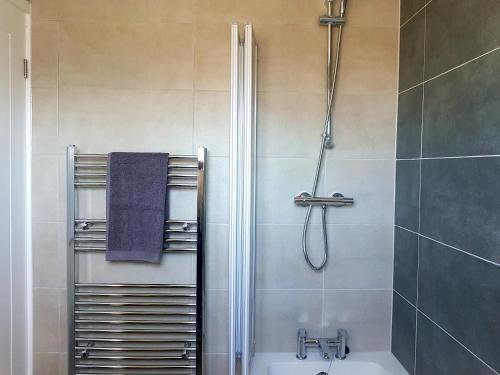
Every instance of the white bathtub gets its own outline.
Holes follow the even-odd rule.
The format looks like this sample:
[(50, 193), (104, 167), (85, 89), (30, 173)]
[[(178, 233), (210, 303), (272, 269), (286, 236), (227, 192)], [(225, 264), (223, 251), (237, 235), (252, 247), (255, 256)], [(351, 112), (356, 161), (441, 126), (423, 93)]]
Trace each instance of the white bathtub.
[[(316, 375), (321, 371), (327, 372), (329, 367), (330, 361), (323, 360), (320, 355), (313, 350), (309, 350), (308, 357), (306, 360), (299, 360), (295, 358), (295, 353), (257, 353), (254, 359), (252, 369), (252, 375)], [(330, 370), (330, 375), (409, 375), (406, 371), (390, 352), (356, 352), (348, 355), (347, 359), (342, 361), (335, 359)]]

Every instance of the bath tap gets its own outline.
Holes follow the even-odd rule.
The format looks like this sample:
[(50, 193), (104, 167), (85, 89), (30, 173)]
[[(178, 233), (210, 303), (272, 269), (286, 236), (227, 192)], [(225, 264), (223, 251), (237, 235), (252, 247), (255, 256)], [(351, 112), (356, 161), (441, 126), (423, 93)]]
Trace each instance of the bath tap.
[(297, 352), (296, 356), (299, 360), (303, 360), (307, 358), (307, 347), (318, 347), (320, 350), (324, 359), (330, 359), (331, 348), (334, 348), (336, 358), (343, 360), (349, 352), (347, 344), (348, 332), (344, 329), (337, 329), (337, 338), (308, 338), (306, 330), (302, 328), (298, 330), (297, 339)]

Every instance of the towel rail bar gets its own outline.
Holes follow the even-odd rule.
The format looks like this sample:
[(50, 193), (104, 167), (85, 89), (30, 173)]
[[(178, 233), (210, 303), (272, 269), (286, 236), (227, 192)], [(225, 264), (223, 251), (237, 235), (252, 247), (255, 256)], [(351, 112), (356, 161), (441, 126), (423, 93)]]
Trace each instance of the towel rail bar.
[[(105, 252), (107, 227), (105, 219), (93, 219), (78, 217), (78, 200), (86, 198), (85, 194), (76, 193), (85, 189), (105, 189), (108, 175), (106, 154), (78, 154), (75, 146), (69, 146), (67, 156), (68, 220), (67, 224), (68, 244), (68, 318), (69, 328), (68, 351), (68, 375), (146, 374), (154, 372), (201, 375), (203, 371), (203, 278), (204, 256), (203, 245), (204, 227), (206, 148), (199, 148), (197, 155), (169, 155), (167, 192), (171, 189), (195, 190), (197, 206), (196, 217), (183, 220), (169, 218), (165, 221), (163, 254), (188, 253), (196, 256), (196, 280), (195, 284), (169, 283), (87, 283), (78, 281), (78, 261), (87, 254)], [(83, 254), (76, 258), (77, 253)]]
[[(91, 351), (101, 351), (124, 352), (132, 352), (136, 351), (143, 352), (141, 351), (148, 352), (169, 352), (186, 351), (190, 352), (195, 350), (195, 348), (185, 347), (153, 347), (149, 348), (141, 347), (99, 347), (93, 346)], [(90, 349), (86, 346), (76, 346), (76, 349), (83, 350)]]
[(91, 292), (76, 292), (74, 296), (83, 297), (114, 297), (118, 298), (131, 297), (146, 297), (167, 298), (181, 298), (196, 297), (195, 293), (186, 294), (174, 293), (113, 293)]
[[(164, 248), (162, 252), (165, 253), (187, 253), (192, 252), (196, 253), (198, 250), (195, 248)], [(105, 247), (91, 247), (75, 246), (74, 249), (77, 252), (103, 252), (107, 251)]]
[(196, 288), (196, 285), (188, 284), (123, 284), (113, 283), (109, 284), (103, 283), (76, 283), (75, 285), (78, 287), (84, 287), (86, 288), (91, 287), (95, 287), (97, 288), (102, 287), (106, 288), (110, 287), (123, 288), (168, 288)]

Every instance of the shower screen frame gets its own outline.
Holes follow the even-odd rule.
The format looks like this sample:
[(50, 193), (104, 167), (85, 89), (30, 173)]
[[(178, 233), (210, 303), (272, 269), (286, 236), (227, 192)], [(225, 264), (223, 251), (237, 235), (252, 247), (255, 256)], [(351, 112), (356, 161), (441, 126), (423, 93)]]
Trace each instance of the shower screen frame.
[(229, 375), (249, 375), (255, 345), (255, 284), (256, 190), (256, 169), (257, 59), (257, 45), (254, 38), (252, 25), (246, 25), (244, 29), (244, 40), (240, 38), (238, 25), (232, 25), (231, 30), (231, 115), (230, 138), (230, 216), (229, 239), (229, 294), (230, 298), (229, 309), (230, 322)]

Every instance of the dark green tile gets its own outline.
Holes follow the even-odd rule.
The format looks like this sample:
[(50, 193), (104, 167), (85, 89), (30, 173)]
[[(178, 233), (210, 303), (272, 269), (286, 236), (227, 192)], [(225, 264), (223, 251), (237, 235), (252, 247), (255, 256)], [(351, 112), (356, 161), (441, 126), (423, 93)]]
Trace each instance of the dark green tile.
[(421, 150), (422, 109), (423, 90), (423, 86), (421, 85), (399, 95), (398, 104), (397, 135), (397, 158), (419, 158)]
[(492, 375), (496, 374), (486, 366), (468, 351), (465, 349), (446, 333), (423, 315), (419, 313), (418, 320), (417, 354), (416, 363), (416, 374), (421, 375), (449, 375), (453, 374), (460, 375)]
[(424, 125), (423, 138), (423, 157), (477, 155), (500, 154), (500, 50), (473, 62), (429, 82), (425, 87)]
[(418, 235), (395, 226), (394, 251), (394, 277), (393, 284), (396, 291), (402, 295), (412, 303), (416, 305), (417, 291), (417, 279), (418, 257)]
[[(418, 306), (421, 311), (496, 370), (500, 370), (500, 358), (499, 354), (500, 342), (500, 267), (433, 241), (421, 237), (420, 244)], [(452, 372), (443, 372), (443, 374), (477, 374), (474, 372)], [(428, 372), (419, 372), (424, 374)]]
[(420, 160), (398, 160), (396, 163), (396, 186), (395, 209), (395, 224), (402, 227), (407, 228), (418, 233), (419, 225), (419, 198), (420, 188), (419, 184), (420, 178)]
[(433, 77), (495, 48), (500, 46), (500, 0), (468, 0), (464, 1), (450, 0), (433, 0), (426, 8), (427, 13), (426, 28), (426, 53), (425, 72), (426, 78)]
[(430, 159), (422, 161), (420, 228), (420, 233), (429, 237), (495, 262), (500, 263), (500, 157), (478, 157), (474, 158)]
[(392, 334), (391, 351), (403, 366), (410, 374), (414, 374), (415, 343), (416, 321), (416, 308), (402, 298), (397, 293), (393, 293), (393, 309)]
[(400, 23), (402, 24), (417, 13), (425, 4), (426, 0), (401, 0), (400, 5)]
[(399, 89), (402, 91), (423, 82), (424, 47), (425, 12), (421, 12), (402, 27), (400, 33), (400, 54), (399, 77)]

